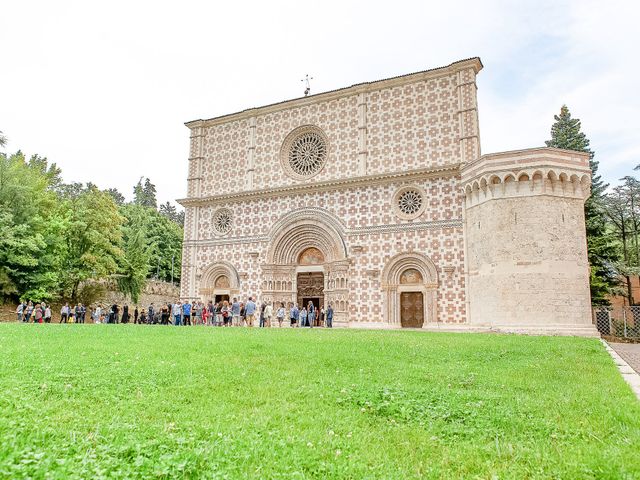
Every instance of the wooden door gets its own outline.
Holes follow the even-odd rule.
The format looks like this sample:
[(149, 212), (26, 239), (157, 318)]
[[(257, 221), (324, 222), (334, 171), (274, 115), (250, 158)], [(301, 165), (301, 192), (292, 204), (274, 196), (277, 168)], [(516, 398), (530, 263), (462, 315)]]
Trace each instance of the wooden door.
[(400, 294), (401, 298), (401, 326), (404, 328), (422, 328), (424, 320), (424, 313), (423, 294), (420, 292), (404, 292)]

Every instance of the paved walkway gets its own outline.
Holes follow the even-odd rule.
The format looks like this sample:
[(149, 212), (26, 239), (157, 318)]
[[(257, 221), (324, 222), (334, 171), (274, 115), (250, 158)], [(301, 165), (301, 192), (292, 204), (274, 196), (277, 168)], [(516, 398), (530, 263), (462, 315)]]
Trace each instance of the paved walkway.
[(638, 373), (640, 374), (640, 344), (622, 343), (608, 343), (629, 365), (632, 368)]

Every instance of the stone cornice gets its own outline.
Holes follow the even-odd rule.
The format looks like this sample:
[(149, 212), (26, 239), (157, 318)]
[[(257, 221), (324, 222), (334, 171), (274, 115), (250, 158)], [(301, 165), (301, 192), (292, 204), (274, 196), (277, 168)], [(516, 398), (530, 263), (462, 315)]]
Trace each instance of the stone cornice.
[(486, 154), (471, 162), (464, 165), (461, 172), (463, 182), (468, 182), (489, 173), (516, 173), (522, 170), (534, 168), (566, 168), (579, 171), (583, 173), (590, 174), (588, 153), (549, 147), (532, 148)]
[[(462, 218), (454, 218), (454, 219), (430, 221), (375, 225), (345, 229), (343, 233), (345, 237), (358, 236), (379, 233), (407, 231), (432, 230), (449, 229), (462, 229), (463, 223)], [(210, 238), (195, 240), (185, 240), (184, 244), (188, 246), (208, 246), (250, 244), (260, 243), (267, 244), (272, 243), (272, 238), (267, 234), (262, 235), (257, 235), (217, 238)], [(352, 253), (361, 253), (360, 249), (359, 251)]]
[(281, 187), (233, 193), (222, 195), (178, 199), (177, 202), (184, 207), (210, 205), (218, 203), (261, 199), (301, 193), (313, 193), (331, 191), (340, 189), (391, 183), (396, 181), (417, 180), (432, 178), (452, 177), (460, 174), (460, 164), (456, 163), (442, 167), (419, 169), (408, 171), (365, 176), (312, 183), (303, 183)]
[(369, 92), (391, 87), (400, 86), (425, 80), (453, 74), (466, 69), (472, 68), (476, 74), (482, 69), (482, 62), (478, 56), (473, 58), (457, 61), (446, 66), (371, 82), (366, 82), (339, 89), (259, 107), (249, 109), (238, 112), (204, 120), (202, 119), (190, 121), (184, 124), (189, 128), (206, 127), (249, 118), (254, 116), (263, 115), (283, 110), (332, 100), (365, 92)]

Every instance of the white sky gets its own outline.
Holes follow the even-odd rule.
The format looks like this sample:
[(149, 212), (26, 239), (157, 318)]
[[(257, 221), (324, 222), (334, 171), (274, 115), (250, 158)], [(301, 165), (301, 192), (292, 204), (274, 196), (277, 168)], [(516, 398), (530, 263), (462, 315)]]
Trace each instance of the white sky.
[(640, 162), (640, 64), (637, 52), (640, 45), (640, 1), (506, 1), (302, 1), (111, 1), (107, 2), (3, 0), (0, 4), (0, 129), (10, 139), (6, 151), (23, 150), (26, 154), (39, 153), (60, 165), (66, 181), (91, 181), (103, 188), (116, 187), (129, 199), (138, 177), (147, 176), (156, 184), (160, 202), (185, 197), (189, 131), (182, 123), (302, 96), (304, 74), (313, 75), (312, 94), (319, 92), (449, 64), (456, 60), (480, 55), (485, 67), (477, 77), (482, 153), (544, 145), (554, 116), (565, 102), (590, 139), (604, 179), (614, 184)]

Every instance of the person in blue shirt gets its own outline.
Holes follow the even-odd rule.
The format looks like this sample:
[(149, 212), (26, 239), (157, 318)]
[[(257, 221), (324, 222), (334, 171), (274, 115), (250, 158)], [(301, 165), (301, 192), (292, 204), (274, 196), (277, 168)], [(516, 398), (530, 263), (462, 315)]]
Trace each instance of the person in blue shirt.
[(191, 309), (192, 305), (188, 302), (185, 302), (185, 303), (182, 308), (183, 318), (183, 323), (185, 326), (187, 325), (191, 326), (191, 320), (190, 322), (191, 313)]
[(331, 304), (329, 304), (326, 313), (326, 324), (327, 328), (332, 328), (333, 312), (334, 314), (333, 309)]
[(257, 309), (256, 305), (254, 302), (252, 297), (249, 297), (249, 298), (246, 305), (245, 306), (245, 312), (246, 322), (248, 327), (253, 327), (254, 322), (255, 318), (256, 309)]
[(298, 320), (299, 316), (299, 312), (297, 304), (292, 304), (292, 306), (290, 310), (290, 326), (292, 327), (296, 327), (297, 325)]
[(234, 326), (239, 326), (241, 325), (240, 318), (240, 304), (234, 296), (232, 306), (231, 304), (232, 324)]
[(305, 307), (303, 306), (299, 313), (300, 322), (300, 326), (302, 327), (306, 326), (308, 317), (308, 313)]

